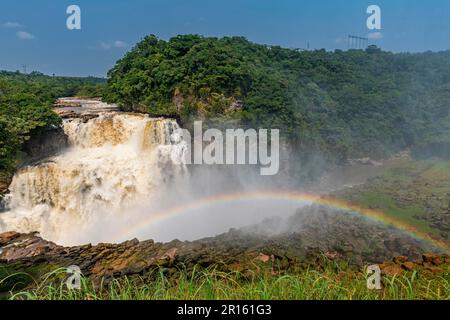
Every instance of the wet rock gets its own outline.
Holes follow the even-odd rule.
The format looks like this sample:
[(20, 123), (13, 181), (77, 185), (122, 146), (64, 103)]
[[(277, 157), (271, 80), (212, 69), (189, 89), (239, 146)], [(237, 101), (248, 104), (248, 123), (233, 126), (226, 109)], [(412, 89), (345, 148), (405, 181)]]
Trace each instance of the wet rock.
[(97, 114), (83, 113), (85, 114), (79, 114), (77, 117), (81, 119), (83, 123), (87, 123), (89, 120), (94, 119), (99, 117), (99, 115)]
[(4, 246), (13, 241), (19, 237), (20, 237), (20, 234), (16, 232), (12, 232), (12, 231), (10, 232), (5, 232), (0, 234), (0, 246)]
[(66, 110), (63, 109), (59, 110), (55, 110), (55, 114), (56, 113), (63, 119), (77, 118), (77, 113), (75, 111), (71, 110)]

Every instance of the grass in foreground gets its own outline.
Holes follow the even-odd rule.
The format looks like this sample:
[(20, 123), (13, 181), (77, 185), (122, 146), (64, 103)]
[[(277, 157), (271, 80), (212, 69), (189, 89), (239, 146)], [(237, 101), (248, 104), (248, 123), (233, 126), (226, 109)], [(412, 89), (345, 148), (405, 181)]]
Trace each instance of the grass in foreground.
[(125, 278), (114, 280), (107, 285), (103, 283), (95, 285), (89, 280), (82, 278), (80, 290), (68, 290), (63, 281), (56, 284), (50, 279), (60, 278), (66, 276), (65, 270), (59, 269), (50, 274), (33, 288), (28, 290), (9, 294), (9, 299), (52, 300), (193, 300), (238, 299), (263, 300), (267, 299), (308, 300), (418, 300), (426, 299), (439, 300), (450, 300), (450, 274), (448, 270), (440, 275), (435, 275), (425, 272), (411, 272), (401, 276), (389, 277), (383, 277), (383, 290), (368, 290), (366, 285), (367, 281), (364, 272), (340, 271), (334, 267), (327, 267), (322, 271), (310, 269), (305, 270), (296, 274), (272, 275), (268, 273), (243, 274), (239, 273), (225, 273), (214, 270), (194, 271), (190, 273), (181, 272), (177, 279), (169, 279), (161, 273), (154, 274), (151, 280), (140, 278), (135, 279)]

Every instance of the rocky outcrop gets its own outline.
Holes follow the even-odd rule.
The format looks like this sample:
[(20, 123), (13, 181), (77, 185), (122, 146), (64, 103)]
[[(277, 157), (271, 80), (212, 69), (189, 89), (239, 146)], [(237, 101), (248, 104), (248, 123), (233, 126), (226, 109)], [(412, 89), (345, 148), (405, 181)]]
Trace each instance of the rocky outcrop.
[(245, 272), (257, 269), (259, 264), (269, 264), (275, 272), (296, 270), (310, 266), (317, 267), (325, 256), (327, 260), (347, 261), (357, 269), (368, 264), (392, 261), (381, 265), (386, 274), (395, 274), (418, 268), (424, 268), (436, 273), (442, 262), (448, 262), (448, 256), (436, 253), (422, 254), (427, 251), (427, 246), (416, 240), (385, 226), (368, 222), (361, 218), (320, 206), (314, 206), (299, 210), (294, 216), (286, 220), (281, 219), (269, 220), (254, 226), (231, 231), (217, 236), (189, 242), (176, 240), (166, 243), (160, 243), (150, 240), (144, 241), (132, 240), (117, 244), (105, 244), (64, 247), (42, 239), (36, 234), (20, 234), (11, 232), (0, 235), (0, 265), (14, 271), (25, 271), (38, 268), (58, 267), (79, 266), (85, 275), (96, 281), (117, 277), (150, 274), (154, 271), (162, 269), (170, 275), (199, 266), (204, 268), (213, 267), (225, 272), (236, 271)]
[(382, 273), (388, 276), (397, 276), (402, 274), (408, 271), (426, 271), (435, 274), (439, 274), (450, 270), (449, 269), (450, 257), (447, 255), (441, 255), (433, 253), (423, 253), (422, 258), (413, 261), (409, 261), (408, 257), (402, 256), (396, 257), (391, 261), (382, 263), (380, 266)]
[[(111, 279), (125, 276), (130, 277), (136, 276), (144, 277), (152, 274), (156, 271), (165, 273), (168, 277), (175, 276), (181, 271), (192, 271), (194, 266), (206, 268), (212, 267), (225, 272), (238, 271), (244, 274), (258, 271), (265, 266), (275, 274), (285, 271), (297, 271), (312, 267), (319, 268), (324, 258), (331, 260), (339, 259), (339, 254), (331, 252), (323, 254), (312, 247), (299, 250), (299, 246), (293, 247), (292, 242), (288, 248), (275, 239), (265, 240), (252, 236), (244, 235), (238, 231), (230, 231), (229, 233), (218, 237), (191, 242), (182, 242), (177, 240), (167, 243), (160, 243), (150, 240), (144, 241), (132, 240), (117, 244), (105, 244), (64, 247), (42, 239), (37, 234), (22, 234), (11, 232), (0, 234), (0, 268), (14, 272), (33, 272), (36, 276), (36, 270), (50, 271), (58, 268), (78, 265), (85, 276), (97, 283), (107, 284)], [(405, 256), (396, 257), (390, 262), (385, 262), (380, 265), (383, 274), (390, 276), (398, 275), (410, 270), (424, 270), (435, 274), (447, 271), (450, 260), (449, 256), (430, 253), (423, 255), (422, 259), (411, 261)]]
[[(13, 232), (8, 232), (0, 235), (0, 265), (13, 270), (24, 271), (31, 268), (35, 269), (40, 266), (47, 271), (46, 266), (65, 267), (76, 265), (80, 267), (84, 275), (95, 281), (101, 280), (106, 281), (114, 277), (138, 275), (142, 275), (162, 268), (170, 274), (183, 270), (191, 270), (194, 266), (209, 267), (214, 266), (220, 270), (227, 271), (244, 271), (248, 269), (254, 269), (257, 263), (266, 263), (271, 261), (282, 269), (288, 269), (300, 265), (300, 257), (292, 254), (277, 252), (270, 242), (262, 242), (258, 239), (253, 237), (241, 238), (240, 242), (222, 242), (215, 239), (208, 239), (192, 242), (173, 241), (168, 243), (160, 243), (149, 240), (141, 242), (135, 239), (118, 244), (99, 244), (95, 246), (89, 245), (70, 247), (63, 247), (42, 239), (35, 234), (20, 234)], [(309, 261), (305, 250), (303, 257), (303, 262)]]
[(78, 113), (72, 110), (66, 110), (62, 109), (60, 110), (55, 110), (56, 113), (63, 119), (78, 119), (76, 118), (82, 119), (83, 123), (87, 123), (90, 119), (98, 118), (99, 116), (99, 114), (84, 113)]
[(100, 102), (101, 102), (101, 98), (96, 98), (86, 99), (74, 97), (62, 97), (64, 98), (60, 98), (55, 101), (54, 106), (56, 108), (81, 108), (87, 104), (96, 104)]
[(91, 114), (97, 114), (103, 112), (108, 112), (119, 111), (119, 107), (113, 104), (109, 104), (102, 102), (100, 98), (89, 99), (75, 98), (61, 98), (57, 99), (54, 105), (53, 111), (58, 114), (62, 118), (78, 118), (82, 115)]

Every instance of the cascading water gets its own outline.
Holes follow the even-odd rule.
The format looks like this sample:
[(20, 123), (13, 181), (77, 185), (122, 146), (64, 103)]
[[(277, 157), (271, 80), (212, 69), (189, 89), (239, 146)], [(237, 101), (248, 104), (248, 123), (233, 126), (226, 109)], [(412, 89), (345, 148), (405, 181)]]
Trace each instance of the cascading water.
[[(55, 111), (65, 118), (63, 127), (70, 148), (62, 149), (58, 155), (47, 158), (18, 170), (9, 188), (9, 193), (2, 202), (2, 208), (6, 203), (6, 211), (0, 212), (0, 231), (39, 232), (42, 237), (62, 245), (73, 245), (103, 242), (119, 242), (133, 238), (169, 241), (174, 239), (193, 240), (225, 232), (231, 229), (259, 223), (266, 218), (291, 214), (299, 207), (297, 202), (273, 201), (248, 201), (207, 206), (189, 210), (193, 203), (201, 203), (204, 198), (227, 192), (250, 191), (272, 187), (271, 183), (265, 184), (258, 180), (259, 170), (252, 171), (246, 166), (192, 166), (188, 172), (184, 161), (189, 154), (188, 146), (175, 131), (179, 127), (176, 121), (162, 118), (154, 119), (141, 114), (119, 112), (116, 106), (92, 100), (61, 98)], [(181, 210), (183, 214), (173, 216), (163, 214), (173, 209), (187, 206), (187, 210)], [(164, 215), (166, 219), (153, 219)]]
[[(127, 214), (136, 203), (150, 203), (170, 182), (170, 178), (185, 172), (185, 166), (179, 165), (186, 149), (185, 144), (179, 141), (172, 141), (171, 134), (178, 126), (176, 121), (168, 119), (153, 119), (143, 115), (114, 112), (102, 112), (96, 117), (87, 121), (80, 118), (64, 120), (64, 131), (69, 139), (70, 147), (61, 154), (44, 160), (38, 164), (20, 169), (13, 179), (7, 201), (9, 209), (0, 215), (0, 231), (13, 230), (21, 232), (38, 232), (45, 238), (62, 244), (88, 241), (80, 236), (87, 227), (97, 224), (99, 219), (107, 219), (114, 214), (114, 219)], [(98, 228), (91, 232), (102, 232)]]

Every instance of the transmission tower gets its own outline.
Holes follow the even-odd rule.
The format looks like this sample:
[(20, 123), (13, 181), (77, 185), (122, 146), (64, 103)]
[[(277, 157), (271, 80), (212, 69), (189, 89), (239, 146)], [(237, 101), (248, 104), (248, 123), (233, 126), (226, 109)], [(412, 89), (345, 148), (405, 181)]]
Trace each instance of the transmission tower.
[(365, 37), (362, 37), (353, 35), (349, 35), (348, 38), (348, 49), (366, 49), (368, 46), (369, 39)]

